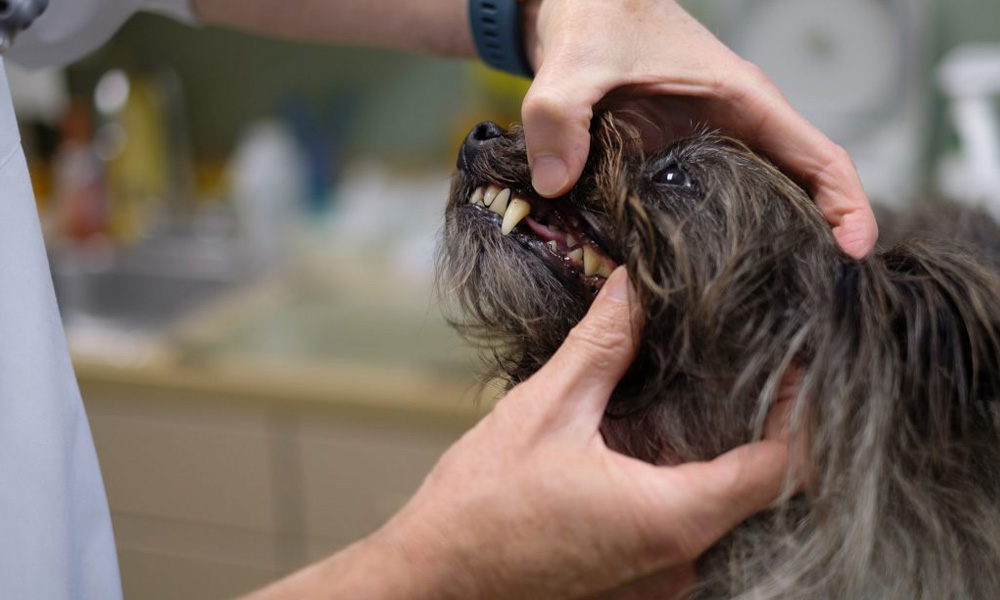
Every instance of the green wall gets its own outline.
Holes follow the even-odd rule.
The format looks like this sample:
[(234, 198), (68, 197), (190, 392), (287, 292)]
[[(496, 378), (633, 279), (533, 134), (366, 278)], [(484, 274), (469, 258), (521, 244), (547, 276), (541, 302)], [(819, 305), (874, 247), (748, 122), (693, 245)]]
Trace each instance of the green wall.
[(306, 105), (321, 118), (324, 132), (341, 131), (349, 152), (379, 154), (388, 159), (408, 162), (416, 152), (432, 156), (443, 153), (450, 139), (443, 127), (466, 103), (466, 65), (459, 61), (422, 57), (389, 51), (325, 46), (264, 39), (213, 27), (188, 27), (157, 16), (140, 15), (132, 19), (103, 49), (69, 69), (71, 90), (87, 94), (102, 72), (113, 67), (123, 67), (140, 72), (169, 67), (178, 73), (184, 85), (191, 131), (197, 154), (203, 158), (222, 158), (229, 152), (241, 128), (250, 121), (273, 114), (293, 100)]
[[(156, 16), (141, 15), (131, 20), (105, 48), (70, 69), (71, 89), (87, 93), (101, 72), (117, 65), (141, 70), (169, 66), (181, 75), (188, 101), (187, 107), (196, 153), (200, 158), (221, 159), (229, 153), (239, 131), (249, 121), (272, 114), (294, 97), (322, 116), (322, 131), (338, 133), (348, 154), (377, 155), (392, 162), (415, 164), (444, 161), (452, 154), (457, 132), (476, 117), (477, 106), (467, 63), (370, 49), (329, 47), (264, 39), (211, 27), (187, 27)], [(936, 0), (933, 10), (932, 56), (939, 57), (945, 49), (966, 41), (1000, 41), (1000, 0)], [(715, 30), (718, 5), (728, 0), (687, 0), (681, 3)], [(935, 109), (936, 130), (941, 131), (941, 110)]]

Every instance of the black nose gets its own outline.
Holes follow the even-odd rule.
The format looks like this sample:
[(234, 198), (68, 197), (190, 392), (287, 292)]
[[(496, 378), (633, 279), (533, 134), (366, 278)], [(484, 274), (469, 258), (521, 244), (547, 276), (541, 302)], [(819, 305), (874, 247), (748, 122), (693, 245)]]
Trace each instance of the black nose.
[(466, 137), (460, 150), (457, 165), (460, 170), (468, 171), (481, 151), (489, 141), (500, 137), (504, 134), (504, 130), (493, 122), (485, 121), (474, 126)]

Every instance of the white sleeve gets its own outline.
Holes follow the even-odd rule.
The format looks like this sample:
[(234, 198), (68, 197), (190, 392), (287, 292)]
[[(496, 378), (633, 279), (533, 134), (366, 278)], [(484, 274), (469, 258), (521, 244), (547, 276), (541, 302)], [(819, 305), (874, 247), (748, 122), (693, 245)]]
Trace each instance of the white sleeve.
[(4, 57), (26, 68), (64, 65), (80, 58), (95, 49), (111, 37), (124, 22), (135, 13), (141, 11), (156, 12), (190, 23), (197, 22), (189, 0), (50, 0), (48, 8), (30, 28), (17, 36), (14, 45)]

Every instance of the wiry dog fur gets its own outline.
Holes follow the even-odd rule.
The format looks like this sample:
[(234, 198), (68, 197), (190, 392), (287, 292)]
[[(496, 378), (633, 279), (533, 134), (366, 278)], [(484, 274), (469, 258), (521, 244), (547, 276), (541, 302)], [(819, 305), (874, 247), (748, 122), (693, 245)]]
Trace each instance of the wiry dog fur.
[[(614, 393), (602, 430), (609, 447), (650, 462), (665, 464), (709, 459), (758, 437), (781, 376), (794, 364), (803, 370), (795, 413), (807, 431), (810, 483), (805, 492), (740, 526), (702, 558), (697, 598), (798, 599), (995, 599), (1000, 597), (1000, 438), (997, 433), (1000, 383), (1000, 282), (994, 269), (968, 251), (939, 242), (912, 239), (857, 261), (840, 252), (822, 215), (799, 187), (739, 142), (709, 133), (686, 139), (661, 152), (645, 156), (630, 128), (605, 114), (595, 125), (590, 161), (580, 182), (562, 201), (580, 208), (608, 255), (627, 267), (646, 318), (637, 360)], [(460, 304), (459, 329), (490, 351), (491, 373), (516, 385), (541, 367), (585, 313), (593, 296), (579, 280), (551, 267), (529, 235), (502, 236), (494, 217), (466, 204), (475, 187), (492, 182), (528, 193), (530, 182), (522, 133), (516, 129), (489, 141), (454, 179), (439, 258), (442, 293)], [(681, 169), (691, 181), (688, 186), (668, 185), (660, 177), (665, 168)]]

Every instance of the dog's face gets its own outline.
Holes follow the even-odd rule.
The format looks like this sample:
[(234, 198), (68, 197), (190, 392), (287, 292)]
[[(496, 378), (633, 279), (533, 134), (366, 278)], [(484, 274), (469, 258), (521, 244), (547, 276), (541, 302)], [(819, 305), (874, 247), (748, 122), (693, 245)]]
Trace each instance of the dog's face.
[[(475, 127), (461, 149), (447, 213), (440, 261), (444, 292), (459, 297), (465, 317), (459, 326), (470, 336), (489, 345), (501, 374), (515, 384), (534, 373), (562, 343), (615, 266), (626, 264), (646, 318), (638, 359), (614, 397), (603, 432), (611, 445), (634, 456), (658, 463), (707, 458), (750, 438), (758, 406), (756, 399), (768, 378), (789, 357), (798, 315), (830, 290), (816, 290), (815, 281), (830, 281), (840, 259), (826, 223), (807, 197), (775, 169), (737, 142), (708, 133), (685, 140), (659, 152), (646, 155), (630, 127), (605, 115), (594, 129), (590, 161), (578, 185), (565, 197), (547, 201), (532, 192), (522, 131), (504, 131), (489, 122)], [(748, 369), (746, 356), (758, 357)], [(729, 414), (723, 423), (716, 415)]]

